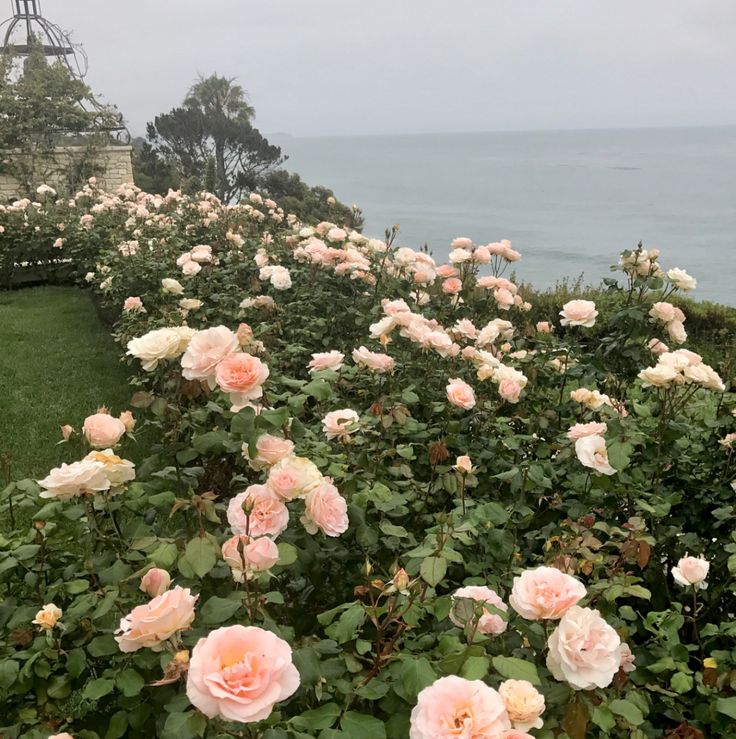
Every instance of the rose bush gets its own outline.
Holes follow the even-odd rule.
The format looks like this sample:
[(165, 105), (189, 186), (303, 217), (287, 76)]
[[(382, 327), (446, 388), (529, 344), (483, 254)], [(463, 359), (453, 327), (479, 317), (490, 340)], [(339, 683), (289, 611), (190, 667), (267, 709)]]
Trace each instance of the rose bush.
[[(736, 735), (734, 463), (732, 369), (709, 365), (695, 351), (658, 346), (683, 332), (688, 318), (667, 307), (673, 296), (697, 283), (679, 268), (664, 272), (654, 250), (624, 251), (605, 306), (573, 298), (540, 316), (504, 271), (521, 256), (506, 240), (477, 246), (468, 238), (454, 239), (448, 265), (396, 243), (394, 231), (377, 240), (331, 223), (306, 226), (257, 195), (241, 205), (224, 205), (211, 195), (154, 197), (129, 186), (108, 194), (89, 184), (72, 201), (19, 202), (1, 210), (0, 256), (11, 273), (31, 247), (46, 275), (74, 279), (93, 291), (132, 372), (131, 414), (84, 408), (89, 422), (78, 433), (60, 418), (69, 461), (40, 480), (12, 481), (1, 494), (5, 528), (0, 553), (0, 733), (12, 737), (259, 737), (277, 739), (500, 737), (696, 737)], [(150, 455), (135, 466), (126, 458), (140, 428), (155, 439)]]

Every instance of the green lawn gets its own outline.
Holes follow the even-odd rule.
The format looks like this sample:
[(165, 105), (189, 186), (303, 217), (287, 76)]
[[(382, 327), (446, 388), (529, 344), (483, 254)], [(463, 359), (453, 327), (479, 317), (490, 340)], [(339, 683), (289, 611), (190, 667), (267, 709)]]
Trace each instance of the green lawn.
[(106, 404), (115, 415), (128, 407), (131, 394), (126, 368), (119, 360), (119, 351), (109, 334), (108, 328), (101, 323), (88, 294), (76, 288), (47, 286), (0, 293), (0, 453), (10, 458), (12, 479), (43, 476), (52, 467), (63, 461), (72, 461), (64, 445), (58, 446), (61, 424), (68, 423), (79, 429), (85, 417)]

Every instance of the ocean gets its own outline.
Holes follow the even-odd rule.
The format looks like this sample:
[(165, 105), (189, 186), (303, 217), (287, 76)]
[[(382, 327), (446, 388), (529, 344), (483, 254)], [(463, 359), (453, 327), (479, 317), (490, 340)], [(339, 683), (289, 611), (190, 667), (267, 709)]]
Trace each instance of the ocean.
[(645, 248), (660, 248), (663, 268), (682, 267), (699, 280), (693, 297), (736, 305), (736, 127), (563, 131), (321, 137), (270, 136), (289, 157), (286, 168), (298, 172), (308, 183), (329, 186), (340, 200), (363, 208), (366, 235), (380, 236), (393, 224), (401, 225), (397, 244), (417, 248), (426, 244), (439, 262), (446, 258), (452, 238), (465, 235), (480, 244), (507, 238), (523, 259), (514, 265), (517, 279), (544, 288), (566, 277), (596, 283), (607, 276), (620, 251), (643, 241)]

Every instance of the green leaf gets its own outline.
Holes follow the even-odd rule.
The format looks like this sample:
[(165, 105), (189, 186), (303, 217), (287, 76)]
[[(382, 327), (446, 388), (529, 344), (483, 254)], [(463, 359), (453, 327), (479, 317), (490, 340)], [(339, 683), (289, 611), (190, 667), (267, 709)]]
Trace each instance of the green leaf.
[(644, 717), (640, 709), (633, 703), (627, 700), (621, 699), (615, 699), (608, 704), (608, 708), (615, 714), (622, 717), (632, 725), (637, 726), (644, 722)]
[(207, 600), (201, 609), (199, 615), (203, 623), (210, 625), (219, 624), (231, 618), (240, 608), (242, 604), (241, 599), (235, 600), (213, 596)]
[(694, 684), (693, 676), (680, 672), (676, 672), (671, 679), (671, 689), (680, 694), (684, 694), (692, 689)]
[(87, 651), (91, 656), (96, 657), (110, 656), (119, 653), (119, 646), (112, 635), (102, 635), (94, 638), (86, 647)]
[(591, 718), (591, 721), (608, 734), (616, 725), (616, 721), (610, 709), (603, 705), (594, 708)]
[(306, 711), (298, 716), (293, 717), (290, 722), (295, 728), (299, 729), (316, 731), (332, 727), (335, 722), (341, 713), (340, 707), (336, 704), (331, 702), (323, 705), (318, 708)]
[(421, 564), (420, 569), (420, 575), (430, 586), (435, 587), (445, 576), (447, 569), (447, 560), (443, 557), (432, 556), (424, 559)]
[(308, 383), (303, 387), (303, 391), (320, 402), (328, 399), (332, 393), (332, 388), (328, 383), (321, 379), (317, 379)]
[(339, 643), (343, 643), (356, 637), (365, 620), (366, 615), (362, 603), (353, 603), (348, 609), (343, 612), (337, 621), (326, 629), (326, 633)]
[(732, 718), (736, 719), (736, 697), (730, 697), (728, 698), (718, 698), (716, 705), (716, 710), (720, 713), (724, 714)]
[(167, 719), (161, 735), (161, 739), (192, 739), (196, 736), (203, 736), (206, 726), (206, 720), (202, 714), (192, 713), (175, 712), (170, 714)]
[(289, 409), (286, 407), (282, 407), (274, 410), (263, 410), (258, 417), (258, 421), (265, 421), (274, 429), (282, 427), (288, 422), (289, 416)]
[(144, 679), (138, 672), (132, 669), (124, 669), (115, 679), (118, 689), (127, 697), (132, 697), (140, 693), (144, 686)]
[(201, 454), (220, 452), (224, 451), (224, 445), (229, 437), (228, 433), (224, 430), (219, 430), (215, 431), (211, 431), (195, 436), (192, 440), (192, 447)]
[(490, 666), (490, 659), (486, 656), (469, 656), (464, 662), (461, 669), (460, 674), (463, 678), (470, 680), (476, 680), (483, 679), (488, 673)]
[(111, 692), (114, 687), (114, 682), (112, 679), (104, 678), (99, 678), (88, 682), (83, 692), (82, 697), (89, 700), (95, 701)]
[(103, 739), (119, 739), (124, 736), (128, 727), (128, 716), (127, 711), (119, 711), (112, 716), (106, 733)]
[(73, 677), (79, 677), (85, 669), (87, 661), (86, 655), (83, 649), (77, 648), (72, 650), (67, 654), (66, 665), (67, 672)]
[(436, 673), (426, 657), (410, 657), (404, 661), (399, 672), (399, 679), (402, 690), (399, 696), (410, 704), (414, 703), (417, 695), (420, 691), (435, 681), (437, 677)]
[(278, 543), (279, 558), (278, 565), (285, 566), (293, 564), (297, 559), (298, 553), (296, 548), (292, 545), (286, 542)]
[(608, 445), (608, 453), (609, 463), (618, 471), (625, 469), (630, 464), (630, 456), (633, 450), (632, 445), (627, 442), (621, 442), (615, 440)]
[(386, 739), (386, 735), (385, 724), (377, 718), (353, 711), (349, 711), (344, 714), (340, 724), (342, 730), (352, 739)]
[(535, 685), (541, 685), (535, 664), (514, 657), (496, 656), (492, 658), (493, 665), (497, 672), (504, 677), (512, 679), (525, 680)]
[(20, 670), (18, 662), (8, 659), (1, 661), (0, 664), (0, 689), (4, 690), (10, 687), (15, 681)]
[(184, 555), (188, 563), (196, 575), (201, 578), (205, 576), (215, 565), (217, 560), (217, 556), (213, 544), (209, 539), (202, 537), (196, 537), (187, 544)]

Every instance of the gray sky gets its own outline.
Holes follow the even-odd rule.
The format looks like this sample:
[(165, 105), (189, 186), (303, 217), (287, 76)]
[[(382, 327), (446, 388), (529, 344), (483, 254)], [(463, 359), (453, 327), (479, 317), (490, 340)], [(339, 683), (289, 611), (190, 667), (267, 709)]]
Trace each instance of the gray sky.
[[(736, 0), (347, 0), (41, 0), (45, 16), (73, 33), (74, 40), (83, 43), (91, 62), (87, 80), (97, 93), (120, 107), (134, 133), (143, 133), (146, 121), (178, 104), (197, 75), (215, 73), (239, 78), (257, 111), (256, 123), (262, 131), (309, 135), (685, 125), (736, 124)], [(0, 2), (1, 18), (10, 14), (10, 0)]]

